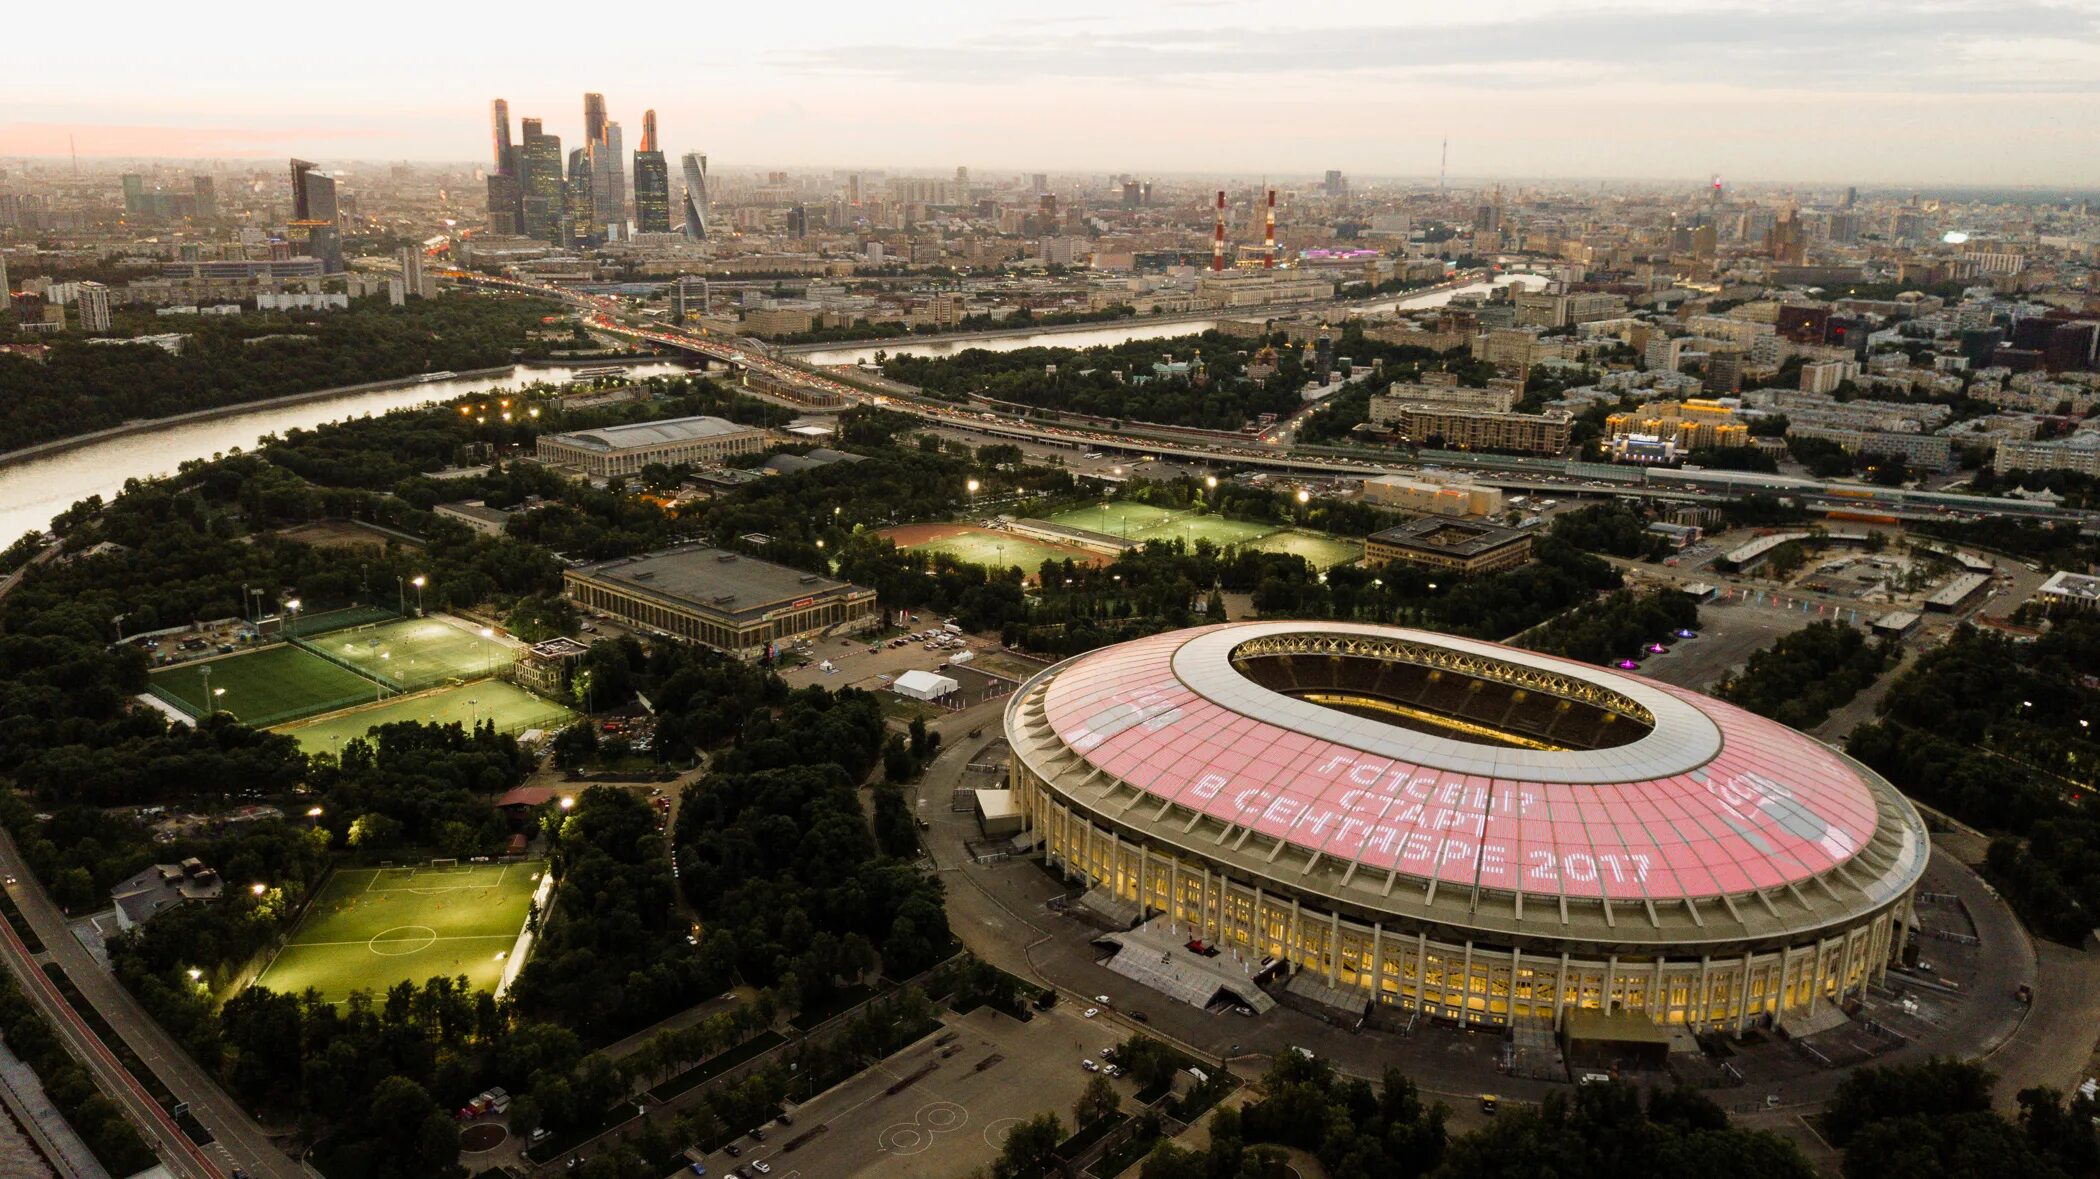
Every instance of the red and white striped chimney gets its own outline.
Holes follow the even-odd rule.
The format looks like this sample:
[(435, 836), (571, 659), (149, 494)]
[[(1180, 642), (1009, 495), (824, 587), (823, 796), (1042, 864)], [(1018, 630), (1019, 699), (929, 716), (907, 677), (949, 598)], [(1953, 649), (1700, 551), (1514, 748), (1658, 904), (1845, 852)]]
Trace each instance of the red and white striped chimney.
[(1275, 234), (1275, 189), (1267, 189), (1266, 194), (1266, 201), (1263, 269), (1273, 269), (1275, 264), (1276, 247)]

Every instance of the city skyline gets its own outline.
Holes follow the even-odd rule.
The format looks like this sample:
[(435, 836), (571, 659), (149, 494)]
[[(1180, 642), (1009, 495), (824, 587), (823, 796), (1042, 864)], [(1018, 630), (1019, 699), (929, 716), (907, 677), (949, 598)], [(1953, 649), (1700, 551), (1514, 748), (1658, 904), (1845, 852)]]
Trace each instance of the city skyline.
[(667, 156), (703, 149), (719, 167), (868, 167), (1090, 172), (1317, 174), (1335, 166), (1356, 176), (1433, 177), (1447, 137), (1452, 177), (1676, 180), (1712, 173), (1772, 183), (1946, 184), (1985, 174), (2004, 186), (2060, 187), (2089, 183), (2090, 129), (2100, 118), (2100, 6), (2091, 1), (1936, 5), (1931, 21), (1902, 21), (1880, 7), (1856, 3), (1689, 7), (1674, 0), (1616, 5), (1490, 1), (1456, 15), (1342, 2), (1294, 9), (1287, 24), (1263, 6), (1232, 0), (1143, 11), (1085, 3), (1027, 22), (951, 3), (916, 5), (872, 34), (858, 21), (799, 15), (792, 29), (767, 11), (714, 13), (705, 44), (644, 43), (615, 66), (530, 35), (530, 22), (485, 31), (471, 53), (438, 67), (395, 52), (394, 38), (418, 18), (392, 3), (344, 33), (343, 54), (382, 65), (334, 74), (267, 59), (244, 59), (205, 83), (181, 67), (185, 49), (206, 50), (203, 31), (107, 29), (92, 50), (138, 63), (81, 87), (90, 63), (45, 11), (24, 12), (26, 42), (57, 47), (11, 69), (21, 95), (0, 127), (0, 156), (62, 158), (274, 158), (470, 163), (485, 159), (487, 96), (499, 95), (581, 144), (578, 94), (600, 90), (615, 117), (653, 107), (665, 122)]

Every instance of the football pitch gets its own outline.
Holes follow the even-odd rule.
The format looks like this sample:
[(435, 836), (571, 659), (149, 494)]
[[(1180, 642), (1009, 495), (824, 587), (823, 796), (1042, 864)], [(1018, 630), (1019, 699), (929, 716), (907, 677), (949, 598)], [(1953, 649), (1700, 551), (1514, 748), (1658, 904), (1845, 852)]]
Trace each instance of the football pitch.
[(274, 730), (294, 737), (306, 752), (339, 752), (342, 742), (365, 735), (372, 727), (403, 721), (418, 721), (442, 725), (456, 723), (466, 727), (492, 720), (499, 732), (517, 733), (531, 728), (554, 729), (565, 725), (576, 716), (571, 710), (504, 681), (490, 680), (402, 696), (391, 696), (383, 703), (365, 706), (278, 726)]
[(520, 863), (338, 870), (324, 885), (293, 932), (256, 982), (276, 992), (297, 995), (311, 988), (332, 1004), (344, 1001), (354, 989), (380, 994), (402, 980), (420, 985), (427, 977), (465, 975), (476, 990), (494, 990), (522, 927), (544, 863), (533, 861)]
[(374, 678), (406, 690), (457, 680), (477, 679), (495, 674), (518, 657), (514, 647), (460, 625), (432, 618), (398, 620), (313, 635), (299, 634), (299, 641), (312, 646)]
[(1127, 502), (1112, 502), (1069, 509), (1047, 517), (1050, 522), (1140, 542), (1161, 539), (1180, 539), (1190, 546), (1205, 539), (1221, 547), (1246, 546), (1262, 550), (1297, 554), (1321, 570), (1362, 558), (1362, 543), (1315, 532), (1266, 523), (1231, 519), (1184, 509), (1169, 509)]
[(152, 673), (149, 682), (155, 693), (195, 717), (207, 713), (207, 689), (218, 708), (253, 726), (260, 727), (373, 701), (380, 689), (373, 681), (290, 645), (270, 647)]

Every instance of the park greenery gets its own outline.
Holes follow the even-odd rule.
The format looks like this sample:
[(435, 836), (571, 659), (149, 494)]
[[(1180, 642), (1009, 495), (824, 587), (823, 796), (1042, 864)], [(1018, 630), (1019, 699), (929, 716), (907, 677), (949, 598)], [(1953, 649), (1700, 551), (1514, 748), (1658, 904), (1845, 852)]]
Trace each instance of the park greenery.
[(2100, 922), (2100, 803), (2095, 800), (2093, 778), (2100, 747), (2086, 721), (2100, 713), (2100, 691), (2090, 670), (2100, 666), (2100, 622), (2083, 616), (2061, 618), (2034, 642), (2020, 643), (1964, 625), (1938, 648), (1926, 651), (1892, 684), (1877, 720), (1853, 731), (1847, 749), (1920, 802), (1993, 835), (1984, 871), (2008, 900), (2040, 933), (2076, 945)]
[(1956, 1179), (2063, 1179), (2100, 1172), (2100, 1136), (2095, 1129), (2100, 1108), (2091, 1097), (2073, 1094), (2068, 1103), (2060, 1093), (2044, 1088), (2024, 1089), (2016, 1095), (2018, 1114), (2010, 1118), (1998, 1112), (1992, 1098), (1994, 1076), (1976, 1062), (1935, 1059), (1916, 1064), (1856, 1069), (1841, 1082), (1820, 1122), (1820, 1134), (1843, 1152), (1844, 1179), (1877, 1179), (1886, 1175), (1928, 1174)]
[(1650, 647), (1675, 640), (1677, 631), (1698, 625), (1698, 604), (1688, 595), (1670, 589), (1641, 595), (1629, 590), (1617, 590), (1558, 614), (1524, 635), (1521, 645), (1537, 651), (1602, 665), (1629, 659), (1644, 658)]
[(285, 395), (446, 370), (466, 371), (546, 355), (546, 346), (527, 339), (546, 319), (563, 311), (550, 301), (519, 297), (447, 297), (392, 307), (377, 296), (353, 301), (350, 310), (189, 317), (180, 322), (187, 339), (179, 357), (152, 345), (89, 344), (83, 339), (61, 338), (40, 361), (0, 353), (0, 386), (9, 392), (0, 406), (0, 451), (145, 419), (239, 404)]
[[(888, 356), (880, 363), (886, 378), (920, 387), (930, 395), (957, 401), (979, 398), (1037, 410), (1219, 430), (1235, 430), (1264, 413), (1286, 416), (1301, 406), (1298, 391), (1313, 375), (1288, 348), (1279, 353), (1277, 370), (1259, 382), (1245, 376), (1251, 343), (1213, 330), (1198, 335), (1140, 340), (1085, 349), (1034, 347), (1001, 352), (970, 348), (948, 357), (923, 357), (904, 352)], [(1170, 372), (1159, 366), (1200, 361), (1203, 371)]]
[(1723, 682), (1717, 695), (1796, 729), (1810, 730), (1878, 679), (1895, 655), (1894, 644), (1870, 640), (1855, 627), (1826, 619), (1779, 638), (1774, 644), (1753, 654), (1742, 671)]
[(1792, 1144), (1772, 1134), (1736, 1128), (1714, 1101), (1688, 1088), (1641, 1091), (1623, 1082), (1584, 1086), (1571, 1097), (1556, 1092), (1537, 1106), (1509, 1105), (1483, 1129), (1456, 1135), (1447, 1128), (1448, 1109), (1426, 1099), (1398, 1069), (1388, 1069), (1377, 1088), (1364, 1079), (1339, 1077), (1327, 1062), (1284, 1052), (1263, 1079), (1260, 1099), (1213, 1114), (1209, 1148), (1195, 1151), (1170, 1144), (1159, 1145), (1143, 1165), (1141, 1179), (1279, 1179), (1292, 1173), (1281, 1146), (1311, 1153), (1331, 1179), (1479, 1179), (1515, 1175), (1551, 1175), (1582, 1179), (1637, 1175), (1700, 1175), (1715, 1179), (1807, 1179), (1815, 1172)]
[(57, 1031), (19, 988), (12, 974), (0, 971), (0, 1034), (10, 1051), (34, 1070), (53, 1106), (110, 1174), (133, 1174), (154, 1166), (155, 1154), (140, 1137), (117, 1104), (102, 1094), (88, 1070), (75, 1060)]

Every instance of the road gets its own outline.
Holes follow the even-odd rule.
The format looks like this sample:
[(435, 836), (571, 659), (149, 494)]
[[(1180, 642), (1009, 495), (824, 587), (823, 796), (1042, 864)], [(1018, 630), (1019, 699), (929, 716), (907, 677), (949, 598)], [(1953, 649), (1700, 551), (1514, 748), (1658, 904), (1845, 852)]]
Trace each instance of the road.
[(67, 928), (65, 917), (34, 878), (9, 835), (0, 831), (0, 868), (20, 881), (8, 890), (31, 928), (46, 945), (45, 958), (60, 965), (81, 993), (138, 1057), (217, 1140), (211, 1147), (196, 1148), (55, 990), (27, 949), (9, 928), (3, 941), (10, 965), (95, 1074), (104, 1091), (112, 1095), (157, 1146), (171, 1170), (190, 1179), (225, 1179), (236, 1165), (257, 1179), (304, 1179), (302, 1168), (275, 1145), (269, 1135), (155, 1022), (111, 975), (105, 974)]

